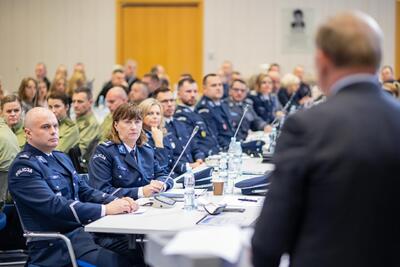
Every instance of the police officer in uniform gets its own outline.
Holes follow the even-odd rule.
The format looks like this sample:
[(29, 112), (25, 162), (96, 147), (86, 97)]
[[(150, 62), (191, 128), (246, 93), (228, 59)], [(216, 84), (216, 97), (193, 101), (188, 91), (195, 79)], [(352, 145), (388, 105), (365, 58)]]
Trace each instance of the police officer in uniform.
[(74, 91), (72, 98), (73, 106), (76, 116), (76, 121), (79, 131), (79, 147), (83, 158), (87, 159), (88, 153), (89, 153), (88, 148), (92, 141), (98, 138), (100, 127), (97, 120), (92, 111), (93, 98), (91, 90), (88, 88), (79, 88)]
[(238, 140), (245, 140), (247, 136), (250, 129), (254, 131), (262, 131), (269, 132), (271, 128), (262, 118), (257, 115), (252, 106), (252, 101), (246, 98), (248, 92), (248, 88), (245, 82), (241, 79), (237, 79), (232, 82), (229, 92), (229, 98), (222, 100), (228, 104), (230, 113), (235, 131), (243, 115), (246, 105), (247, 107), (247, 111), (243, 119), (242, 124), (239, 129), (236, 138)]
[[(127, 247), (127, 240), (107, 237), (101, 237), (85, 232), (82, 226), (109, 214), (116, 214), (135, 211), (139, 206), (130, 198), (118, 199), (114, 196), (102, 192), (89, 187), (85, 181), (78, 176), (69, 158), (63, 153), (54, 150), (58, 144), (58, 122), (56, 116), (50, 111), (40, 107), (32, 109), (27, 113), (25, 123), (25, 131), (27, 138), (27, 143), (22, 151), (17, 156), (10, 168), (9, 175), (9, 190), (18, 207), (22, 221), (27, 230), (45, 232), (59, 232), (65, 235), (70, 239), (77, 258), (93, 265), (100, 266), (128, 266), (132, 263), (123, 249)], [(62, 240), (55, 240), (42, 239), (38, 240), (28, 240), (29, 258), (29, 264), (37, 266), (66, 266), (71, 265), (67, 249)], [(117, 252), (109, 249), (119, 249)]]
[(22, 107), (21, 103), (19, 99), (16, 95), (6, 95), (1, 101), (1, 115), (4, 119), (6, 123), (12, 131), (17, 137), (19, 147), (22, 148), (26, 141), (25, 135), (23, 127), (22, 111)]
[(126, 91), (121, 87), (112, 87), (107, 93), (106, 96), (106, 104), (110, 112), (104, 119), (100, 127), (101, 129), (101, 134), (100, 141), (103, 141), (108, 140), (107, 139), (110, 134), (112, 126), (112, 115), (115, 110), (121, 105), (128, 102), (128, 97)]
[(142, 197), (149, 197), (156, 193), (166, 190), (173, 187), (173, 179), (167, 179), (167, 171), (159, 166), (158, 162), (155, 158), (154, 151), (149, 145), (145, 143), (147, 139), (145, 134), (142, 129), (142, 119), (140, 110), (133, 104), (125, 103), (118, 107), (113, 114), (113, 120), (111, 134), (108, 141), (97, 146), (89, 165), (89, 173), (91, 178), (89, 182), (93, 187), (113, 195), (121, 197), (128, 196), (136, 199)]
[(223, 89), (221, 80), (219, 76), (213, 73), (206, 75), (203, 79), (203, 91), (204, 95), (196, 106), (196, 112), (201, 116), (212, 132), (216, 133), (218, 142), (222, 149), (227, 150), (229, 146), (230, 141), (234, 134), (234, 129), (232, 123), (232, 119), (229, 113), (229, 109), (226, 103), (222, 103), (221, 99), (223, 95)]
[(216, 137), (215, 133), (212, 132), (201, 116), (194, 111), (195, 106), (197, 101), (198, 91), (196, 82), (191, 78), (184, 78), (178, 82), (178, 99), (180, 103), (177, 107), (175, 112), (174, 117), (177, 121), (182, 122), (186, 126), (189, 133), (191, 133), (196, 126), (199, 126), (199, 130), (195, 137), (193, 142), (197, 144), (202, 152), (207, 156), (211, 155), (216, 154), (221, 150)]
[[(154, 92), (154, 96), (161, 104), (163, 108), (163, 115), (166, 122), (165, 126), (167, 130), (167, 137), (172, 147), (173, 165), (176, 162), (188, 141), (191, 133), (188, 132), (184, 124), (177, 120), (174, 120), (173, 116), (175, 111), (176, 105), (175, 100), (171, 91), (169, 88), (159, 88)], [(186, 163), (188, 163), (193, 169), (201, 165), (204, 161), (205, 155), (200, 149), (193, 139), (185, 151), (177, 165), (174, 171), (175, 173), (180, 174), (186, 172)]]
[(79, 131), (77, 126), (69, 117), (69, 110), (70, 106), (69, 101), (69, 97), (65, 93), (54, 91), (48, 97), (48, 107), (56, 116), (59, 122), (59, 143), (56, 149), (66, 153), (72, 148), (79, 143)]

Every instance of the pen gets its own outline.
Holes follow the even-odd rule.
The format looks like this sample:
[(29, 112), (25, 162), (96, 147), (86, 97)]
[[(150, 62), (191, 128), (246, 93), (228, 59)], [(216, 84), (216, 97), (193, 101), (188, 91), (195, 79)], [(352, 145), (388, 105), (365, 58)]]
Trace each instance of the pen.
[(251, 199), (242, 198), (238, 198), (239, 201), (244, 201), (253, 202), (257, 202), (257, 200)]

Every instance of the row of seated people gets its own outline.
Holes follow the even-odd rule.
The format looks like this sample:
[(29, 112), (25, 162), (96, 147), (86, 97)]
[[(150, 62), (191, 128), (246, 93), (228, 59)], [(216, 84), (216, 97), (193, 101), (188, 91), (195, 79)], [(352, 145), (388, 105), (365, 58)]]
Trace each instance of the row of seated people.
[[(130, 210), (133, 206), (131, 198), (135, 199), (144, 196), (148, 196), (172, 187), (172, 180), (167, 177), (167, 171), (176, 154), (174, 149), (185, 143), (192, 129), (197, 125), (201, 128), (193, 146), (198, 146), (189, 149), (185, 158), (193, 164), (201, 164), (205, 157), (226, 148), (235, 130), (232, 107), (242, 106), (246, 98), (247, 88), (243, 81), (237, 80), (231, 84), (230, 98), (222, 101), (223, 89), (219, 76), (214, 74), (204, 76), (203, 83), (204, 95), (196, 105), (197, 88), (196, 83), (190, 79), (182, 80), (178, 86), (178, 96), (181, 102), (176, 111), (175, 102), (172, 92), (168, 89), (159, 89), (154, 94), (155, 99), (147, 99), (138, 106), (127, 104), (127, 96), (125, 91), (120, 87), (113, 88), (106, 94), (106, 101), (111, 113), (110, 132), (106, 135), (108, 140), (98, 145), (92, 156), (89, 166), (89, 185), (115, 197), (104, 196), (101, 200), (78, 194), (74, 196), (71, 192), (80, 188), (72, 188), (71, 184), (59, 179), (72, 175), (75, 182), (74, 187), (85, 187), (84, 182), (78, 177), (69, 161), (62, 153), (54, 152), (55, 161), (49, 155), (59, 145), (56, 137), (47, 139), (41, 135), (41, 131), (46, 131), (50, 128), (61, 128), (62, 118), (66, 117), (69, 103), (56, 95), (48, 96), (48, 106), (53, 112), (56, 122), (42, 124), (33, 120), (43, 117), (51, 121), (51, 116), (42, 109), (34, 109), (26, 119), (24, 132), (28, 143), (17, 157), (9, 173), (11, 194), (21, 207), (23, 218), (32, 223), (27, 227), (46, 231), (59, 230), (67, 234), (80, 228), (75, 227), (107, 214), (107, 209), (101, 206), (101, 214), (84, 214), (87, 210), (79, 200), (106, 202), (117, 197), (122, 198), (121, 205)], [(54, 194), (72, 200), (57, 210), (47, 206), (46, 211), (34, 206), (44, 199), (42, 193), (35, 191), (38, 181), (34, 179), (33, 171), (40, 172), (38, 177), (47, 178), (46, 183), (40, 182), (41, 187), (50, 187), (48, 194)], [(79, 89), (74, 93), (73, 100), (74, 104), (79, 102), (74, 94), (82, 94), (89, 103), (87, 111), (91, 114), (91, 96), (88, 89)], [(40, 253), (54, 253), (49, 245), (32, 252), (32, 258), (39, 262), (46, 259), (34, 258)], [(70, 215), (60, 219), (65, 225), (54, 219), (44, 224), (43, 220), (66, 211)], [(258, 120), (258, 129), (265, 129), (269, 122)], [(2, 102), (2, 111), (7, 110), (7, 103), (19, 102), (18, 101)], [(33, 183), (30, 188), (27, 178), (32, 178)], [(35, 127), (39, 127), (35, 135), (31, 129)], [(255, 118), (259, 117), (255, 111), (250, 113)], [(163, 120), (166, 120), (166, 133), (163, 127)], [(202, 149), (200, 139), (207, 145)], [(255, 120), (245, 117), (250, 124)], [(176, 170), (185, 171), (183, 165)], [(65, 111), (59, 112), (59, 107), (64, 107)], [(118, 213), (124, 208), (119, 208), (114, 212)], [(78, 119), (80, 113), (75, 110)], [(184, 124), (180, 128), (178, 121)], [(96, 191), (92, 191), (91, 195), (96, 195)], [(50, 175), (55, 179), (47, 179)], [(49, 169), (43, 168), (44, 163)], [(212, 145), (206, 140), (213, 141)], [(92, 133), (99, 133), (93, 129)], [(44, 146), (42, 143), (51, 143)], [(10, 114), (16, 112), (12, 109)], [(57, 135), (57, 130), (52, 135)], [(176, 152), (180, 152), (179, 147)]]

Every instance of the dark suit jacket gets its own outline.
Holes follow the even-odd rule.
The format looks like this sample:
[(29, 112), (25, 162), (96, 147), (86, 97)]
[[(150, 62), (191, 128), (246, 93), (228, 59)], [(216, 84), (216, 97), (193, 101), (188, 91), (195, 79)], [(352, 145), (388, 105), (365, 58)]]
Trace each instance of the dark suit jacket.
[(285, 252), (290, 254), (291, 266), (309, 267), (400, 266), (398, 255), (400, 248), (400, 105), (384, 93), (377, 85), (370, 83), (357, 83), (344, 88), (326, 102), (308, 110), (299, 112), (288, 118), (279, 139), (274, 158), (276, 169), (273, 174), (271, 186), (253, 236), (253, 262), (255, 266), (278, 266), (280, 257)]

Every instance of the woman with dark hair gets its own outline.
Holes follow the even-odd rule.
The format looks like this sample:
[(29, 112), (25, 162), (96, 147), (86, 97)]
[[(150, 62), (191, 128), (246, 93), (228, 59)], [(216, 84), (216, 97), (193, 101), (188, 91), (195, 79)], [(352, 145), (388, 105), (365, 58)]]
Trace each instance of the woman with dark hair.
[(70, 106), (69, 97), (64, 93), (55, 91), (50, 94), (47, 99), (48, 103), (48, 107), (55, 115), (59, 123), (59, 143), (56, 149), (65, 153), (68, 153), (70, 149), (76, 146), (79, 142), (79, 130), (76, 124), (69, 118), (69, 114)]
[(38, 82), (38, 89), (37, 106), (38, 106), (46, 108), (48, 107), (47, 100), (48, 91), (49, 91), (47, 87), (47, 83), (43, 80)]
[(18, 92), (18, 96), (21, 102), (22, 108), (25, 113), (32, 108), (36, 106), (37, 96), (37, 83), (35, 79), (31, 77), (27, 77), (27, 78), (22, 79)]
[(167, 174), (166, 170), (161, 168), (155, 157), (153, 148), (147, 144), (147, 138), (142, 128), (143, 119), (140, 112), (136, 105), (126, 103), (118, 107), (113, 114), (113, 119), (111, 133), (108, 141), (98, 145), (89, 164), (89, 174), (90, 178), (89, 182), (93, 187), (118, 197), (123, 197), (128, 196), (136, 199), (142, 197), (149, 197), (156, 193), (172, 188), (173, 184), (173, 180), (167, 178)]
[(16, 135), (18, 142), (19, 147), (21, 148), (25, 145), (26, 141), (25, 133), (23, 126), (24, 122), (23, 121), (22, 106), (19, 98), (15, 95), (8, 95), (3, 97), (1, 101), (0, 108), (0, 112), (1, 116), (12, 131)]

